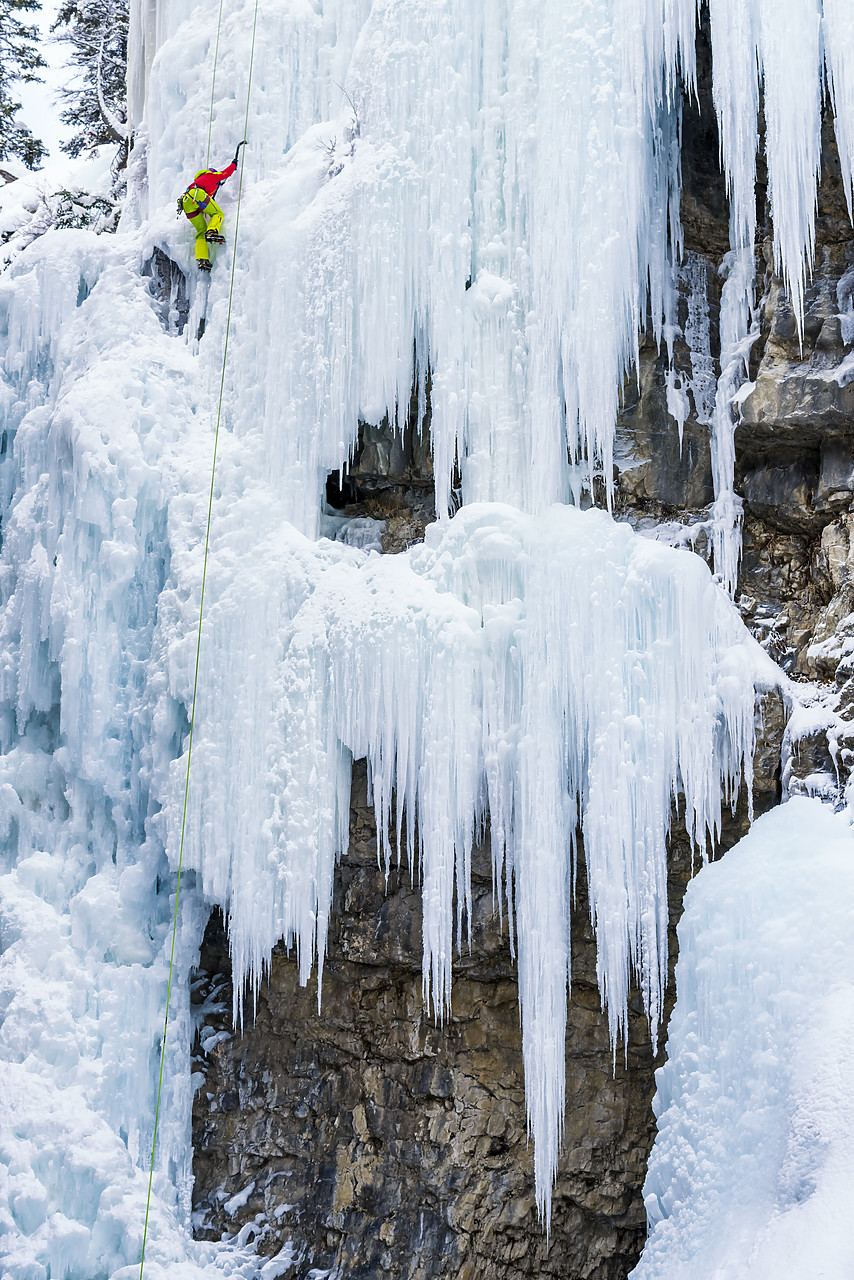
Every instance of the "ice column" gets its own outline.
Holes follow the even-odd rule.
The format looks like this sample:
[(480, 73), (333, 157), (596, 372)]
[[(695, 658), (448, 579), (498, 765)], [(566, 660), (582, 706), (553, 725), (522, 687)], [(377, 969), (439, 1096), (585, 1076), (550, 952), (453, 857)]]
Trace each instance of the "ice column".
[(736, 396), (746, 377), (750, 349), (758, 334), (758, 323), (753, 316), (754, 280), (755, 271), (753, 245), (730, 251), (723, 264), (727, 274), (722, 290), (720, 314), (721, 365), (712, 418), (711, 455), (715, 497), (711, 518), (713, 561), (716, 573), (729, 594), (733, 595), (736, 588), (741, 548), (742, 500), (734, 491)]
[(825, 63), (835, 117), (835, 130), (849, 210), (852, 213), (852, 174), (854, 170), (854, 8), (845, 0), (824, 0), (823, 30)]

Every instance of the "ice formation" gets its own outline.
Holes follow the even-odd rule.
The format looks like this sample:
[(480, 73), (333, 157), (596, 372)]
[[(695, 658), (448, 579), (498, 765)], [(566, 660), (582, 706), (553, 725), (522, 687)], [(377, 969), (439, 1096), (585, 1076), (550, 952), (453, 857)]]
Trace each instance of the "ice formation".
[(849, 820), (813, 799), (797, 798), (759, 819), (747, 837), (719, 863), (705, 867), (689, 888), (678, 937), (677, 1002), (669, 1027), (667, 1064), (657, 1072), (656, 1114), (659, 1126), (644, 1190), (651, 1235), (632, 1280), (689, 1280), (713, 1275), (721, 1280), (772, 1280), (780, 1275), (842, 1277), (854, 1273), (854, 1249), (849, 1228), (850, 1156), (854, 1134), (854, 1045), (850, 1013), (854, 999), (854, 843)]
[[(604, 513), (561, 506), (610, 478), (613, 421), (643, 321), (669, 339), (679, 245), (679, 108), (694, 68), (695, 0), (453, 4), (450, 0), (262, 0), (263, 37), (256, 58), (210, 554), (181, 921), (147, 1272), (153, 1275), (253, 1274), (244, 1239), (217, 1249), (190, 1241), (190, 1010), (185, 981), (212, 902), (228, 910), (236, 974), (256, 983), (279, 935), (296, 943), (303, 978), (322, 963), (335, 860), (346, 848), (350, 761), (368, 756), (381, 834), (380, 857), (390, 856), (389, 825), (423, 869), (425, 990), (440, 1018), (448, 1003), (454, 946), (467, 944), (468, 859), (488, 817), (497, 886), (512, 913), (519, 965), (527, 1091), (539, 1204), (546, 1218), (563, 1120), (563, 1046), (575, 829), (580, 817), (599, 949), (599, 978), (616, 1042), (633, 974), (656, 1026), (666, 954), (665, 840), (674, 797), (703, 848), (752, 753), (754, 682), (771, 678), (728, 601), (696, 557), (639, 539)], [(137, 136), (119, 236), (54, 231), (25, 248), (0, 281), (2, 459), (0, 828), (4, 831), (0, 935), (0, 1052), (9, 1065), (0, 1143), (0, 1261), (17, 1280), (136, 1274), (164, 1004), (207, 503), (228, 294), (229, 245), (206, 292), (191, 278), (187, 326), (154, 302), (142, 271), (156, 247), (192, 276), (191, 244), (173, 201), (206, 152), (216, 24), (211, 10), (185, 2), (133, 4), (129, 102)], [(843, 0), (796, 4), (711, 0), (716, 100), (733, 209), (726, 369), (715, 402), (720, 578), (731, 586), (737, 549), (731, 479), (732, 411), (749, 340), (758, 74), (764, 75), (776, 254), (798, 305), (812, 246), (821, 57), (827, 59), (846, 183), (851, 186), (854, 97), (849, 14)], [(428, 370), (438, 516), (425, 546), (393, 559), (319, 536), (325, 475), (346, 465), (362, 421), (395, 420), (416, 385), (424, 402)], [(251, 6), (225, 0), (213, 115), (214, 162), (232, 153), (245, 113)], [(810, 111), (793, 112), (786, 84), (803, 74)]]
[[(753, 748), (753, 688), (762, 660), (698, 558), (642, 539), (601, 512), (556, 507), (536, 518), (497, 504), (472, 504), (448, 523), (431, 526), (425, 546), (405, 556), (332, 561), (308, 592), (297, 548), (263, 545), (265, 568), (255, 566), (256, 541), (221, 567), (225, 546), (215, 545), (210, 582), (217, 600), (203, 636), (204, 667), (186, 858), (208, 899), (228, 903), (235, 979), (257, 978), (280, 935), (296, 943), (304, 978), (322, 954), (335, 860), (346, 846), (351, 758), (367, 757), (386, 862), (392, 856), (387, 832), (402, 833), (410, 862), (423, 865), (425, 991), (440, 1017), (449, 1001), (453, 950), (467, 941), (471, 848), (489, 814), (496, 885), (505, 884), (515, 917), (529, 1110), (544, 1209), (556, 1165), (563, 1112), (564, 1040), (575, 829), (580, 818), (599, 953), (598, 974), (615, 1041), (623, 1030), (629, 973), (638, 975), (653, 1028), (657, 1026), (667, 958), (666, 837), (675, 792), (684, 791), (688, 829), (701, 849), (720, 823), (721, 785), (733, 796)], [(184, 780), (178, 764), (166, 816), (173, 829), (179, 822)], [(258, 651), (258, 634), (276, 639), (265, 654)], [(217, 635), (230, 637), (227, 669)], [(233, 726), (250, 722), (253, 744)]]

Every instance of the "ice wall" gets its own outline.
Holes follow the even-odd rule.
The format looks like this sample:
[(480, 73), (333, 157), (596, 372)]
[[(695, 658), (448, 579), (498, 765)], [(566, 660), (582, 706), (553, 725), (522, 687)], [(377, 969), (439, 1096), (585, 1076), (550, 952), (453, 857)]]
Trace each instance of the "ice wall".
[[(168, 931), (174, 882), (162, 842), (148, 832), (158, 808), (156, 781), (180, 750), (186, 719), (179, 702), (156, 703), (162, 668), (151, 662), (152, 642), (170, 571), (169, 499), (192, 488), (205, 467), (186, 431), (199, 405), (188, 347), (164, 335), (140, 272), (140, 248), (87, 232), (66, 232), (35, 241), (0, 283), (3, 377), (0, 398), (4, 446), (0, 463), (3, 511), (0, 707), (0, 1047), (4, 1078), (0, 1120), (0, 1272), (11, 1277), (122, 1275), (123, 1267), (138, 1271), (168, 965)], [(185, 980), (173, 992), (164, 1110), (150, 1258), (152, 1273), (196, 1277), (205, 1269), (188, 1259), (186, 1237), (192, 1159), (187, 1142), (191, 1096), (187, 1049), (192, 1033)], [(194, 959), (207, 914), (190, 892), (182, 907), (178, 963), (183, 976)]]
[[(528, 1099), (539, 1204), (546, 1218), (563, 1114), (563, 1044), (575, 827), (580, 815), (599, 950), (599, 978), (617, 1041), (633, 974), (656, 1026), (666, 957), (665, 839), (674, 797), (702, 848), (752, 754), (754, 681), (773, 678), (703, 566), (690, 555), (643, 542), (602, 514), (557, 506), (609, 471), (618, 393), (647, 313), (663, 338), (670, 334), (673, 259), (678, 250), (678, 95), (693, 73), (694, 0), (460, 4), (441, 0), (262, 0), (217, 476), (180, 936), (149, 1263), (173, 1276), (248, 1268), (243, 1241), (214, 1253), (189, 1243), (190, 1016), (185, 981), (211, 903), (228, 911), (236, 972), (257, 983), (272, 943), (283, 934), (297, 946), (303, 978), (322, 960), (335, 861), (346, 845), (350, 760), (368, 755), (381, 833), (393, 826), (424, 872), (424, 989), (440, 1018), (446, 1010), (454, 946), (467, 944), (468, 857), (489, 816), (497, 890), (505, 896), (517, 939)], [(140, 1174), (150, 1142), (180, 820), (207, 502), (232, 250), (222, 251), (207, 290), (194, 278), (191, 238), (173, 202), (206, 153), (216, 25), (211, 9), (147, 0), (134, 8), (134, 102), (142, 112), (121, 235), (56, 232), (26, 249), (0, 283), (3, 425), (0, 662), (3, 868), (0, 1043), (13, 1080), (0, 1153), (0, 1259), (20, 1279), (120, 1273), (135, 1261), (143, 1216)], [(831, 70), (839, 140), (852, 137), (846, 11), (825, 3), (823, 45), (801, 31), (803, 6), (775, 23), (758, 1), (712, 5), (716, 93), (733, 196), (732, 382), (719, 387), (722, 496), (749, 315), (757, 61), (779, 89), (793, 66), (817, 85), (823, 48)], [(424, 548), (390, 560), (317, 538), (325, 474), (346, 464), (361, 418), (376, 423), (423, 390), (429, 366), (439, 516)], [(781, 265), (796, 292), (810, 254), (814, 138), (780, 101), (770, 153)], [(213, 114), (214, 162), (226, 162), (243, 128), (252, 7), (225, 0)], [(184, 336), (170, 328), (140, 272), (156, 246), (189, 273), (192, 307)], [(463, 511), (445, 519), (457, 460)], [(235, 184), (220, 193), (232, 228)]]
[[(297, 945), (304, 978), (322, 958), (335, 859), (346, 847), (351, 758), (368, 754), (381, 832), (395, 826), (423, 870), (425, 990), (441, 1017), (448, 1004), (454, 946), (466, 945), (470, 851), (489, 813), (498, 893), (506, 893), (518, 941), (530, 1113), (541, 1202), (545, 1215), (563, 1120), (563, 1051), (575, 818), (580, 811), (600, 953), (600, 981), (619, 1035), (630, 968), (638, 974), (655, 1025), (666, 958), (665, 839), (673, 789), (684, 791), (689, 825), (702, 845), (719, 820), (722, 784), (731, 792), (751, 751), (757, 651), (698, 559), (640, 539), (601, 512), (556, 507), (538, 518), (498, 505), (470, 505), (409, 555), (386, 559), (339, 544), (309, 541), (293, 527), (256, 441), (226, 432), (218, 466), (178, 955), (149, 1267), (200, 1268), (211, 1264), (179, 1234), (189, 1208), (190, 1019), (185, 979), (212, 901), (229, 911), (236, 972), (257, 982), (272, 944), (283, 934)], [(131, 1266), (139, 1246), (168, 952), (192, 675), (214, 406), (206, 355), (165, 330), (140, 270), (146, 236), (113, 241), (79, 232), (40, 240), (18, 258), (0, 293), (5, 344), (2, 579), (3, 729), (2, 1045), (15, 1119), (3, 1149), (4, 1265), (22, 1275), (62, 1267), (73, 1277)], [(236, 1246), (217, 1263), (239, 1275), (246, 1255)], [(210, 347), (223, 317), (211, 309)]]
[[(447, 511), (455, 463), (459, 459), (464, 500), (507, 500), (533, 511), (566, 498), (597, 468), (611, 488), (611, 437), (621, 382), (631, 365), (647, 307), (660, 334), (671, 297), (669, 265), (678, 231), (677, 67), (693, 74), (694, 4), (655, 5), (642, 18), (630, 0), (524, 6), (498, 0), (472, 5), (399, 0), (388, 4), (281, 4), (263, 14), (264, 34), (250, 114), (249, 183), (254, 203), (239, 283), (246, 336), (273, 331), (277, 340), (260, 354), (235, 347), (233, 369), (250, 368), (262, 394), (236, 399), (235, 430), (263, 429), (269, 465), (294, 497), (293, 522), (313, 536), (324, 474), (347, 460), (360, 418), (374, 423), (408, 405), (413, 379), (423, 386), (429, 365), (438, 510)], [(151, 212), (167, 206), (205, 152), (214, 26), (186, 20), (162, 46), (151, 69), (147, 112)], [(241, 130), (251, 6), (226, 5), (217, 76), (230, 93), (217, 100), (213, 133), (224, 160)], [(309, 146), (325, 160), (319, 183), (295, 203), (291, 175)]]
[[(243, 291), (251, 333), (276, 330), (260, 405), (243, 396), (247, 421), (264, 424), (270, 463), (300, 496), (292, 517), (310, 535), (316, 530), (315, 491), (352, 448), (359, 417), (375, 422), (409, 404), (410, 385), (432, 372), (432, 428), (439, 511), (444, 511), (458, 460), (464, 500), (505, 500), (532, 510), (579, 493), (595, 471), (610, 489), (612, 435), (621, 384), (633, 361), (638, 328), (650, 318), (657, 336), (667, 336), (672, 319), (670, 265), (680, 243), (678, 144), (680, 85), (694, 75), (695, 0), (596, 3), (516, 5), (504, 0), (465, 5), (436, 0), (350, 5), (327, 2), (320, 9), (288, 2), (265, 11), (258, 90), (251, 107), (249, 178), (256, 183), (280, 173), (282, 157), (299, 137), (321, 149), (328, 164), (308, 220), (296, 218), (280, 182), (268, 191), (252, 253), (277, 264), (258, 281), (247, 275)], [(763, 90), (775, 256), (799, 314), (813, 250), (822, 80), (830, 76), (845, 180), (850, 187), (854, 122), (843, 5), (709, 0), (714, 64), (714, 93), (731, 204), (730, 330), (721, 399), (713, 424), (717, 501), (714, 535), (718, 571), (731, 589), (739, 550), (739, 511), (732, 492), (732, 399), (745, 377), (751, 318), (759, 93)], [(215, 22), (200, 23), (172, 4), (156, 9), (162, 44), (151, 72), (147, 114), (153, 204), (166, 203), (206, 150)], [(240, 129), (251, 23), (246, 5), (225, 6), (213, 137), (224, 153)]]
[(657, 1072), (656, 1114), (659, 1128), (644, 1189), (651, 1234), (633, 1280), (689, 1280), (713, 1275), (721, 1280), (771, 1280), (782, 1275), (843, 1277), (854, 1271), (854, 1248), (848, 1228), (851, 1148), (854, 1137), (854, 1048), (850, 1015), (854, 991), (854, 841), (849, 820), (814, 800), (794, 799), (758, 820), (749, 835), (719, 863), (704, 868), (687, 891), (677, 967), (677, 1002), (669, 1027), (667, 1064)]
[[(396, 842), (423, 877), (424, 994), (441, 1018), (449, 1007), (453, 952), (468, 943), (471, 850), (489, 815), (495, 883), (515, 921), (529, 1117), (535, 1144), (538, 1195), (546, 1220), (563, 1122), (565, 1025), (576, 826), (580, 822), (598, 950), (598, 977), (615, 1045), (624, 1031), (630, 974), (637, 977), (655, 1035), (667, 968), (666, 840), (673, 801), (682, 793), (687, 827), (701, 851), (720, 827), (721, 789), (732, 799), (753, 754), (753, 682), (773, 676), (699, 559), (638, 537), (603, 513), (556, 506), (538, 519), (497, 504), (473, 505), (430, 529), (425, 547), (397, 557), (317, 557), (322, 573), (300, 606), (294, 594), (294, 562), (306, 552), (247, 539), (225, 559), (225, 542), (215, 545), (210, 583), (217, 600), (203, 632), (204, 670), (186, 854), (208, 899), (228, 904), (236, 989), (258, 979), (279, 936), (296, 944), (304, 979), (322, 958), (335, 861), (346, 846), (351, 758), (367, 757), (386, 866)], [(165, 818), (173, 832), (180, 824), (184, 775), (178, 765)], [(259, 652), (258, 634), (268, 636), (268, 652)]]

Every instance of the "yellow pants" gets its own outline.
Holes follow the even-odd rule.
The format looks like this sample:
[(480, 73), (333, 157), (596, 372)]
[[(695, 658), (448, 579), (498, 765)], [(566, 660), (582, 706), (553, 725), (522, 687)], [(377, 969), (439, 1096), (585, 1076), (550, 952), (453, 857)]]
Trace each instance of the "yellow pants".
[[(223, 222), (224, 216), (223, 212), (211, 197), (207, 197), (208, 203), (205, 209), (190, 217), (187, 207), (189, 203), (190, 209), (199, 207), (188, 192), (183, 198), (183, 208), (196, 232), (195, 251), (196, 261), (209, 260), (209, 249), (205, 237), (207, 231), (219, 232)], [(203, 196), (201, 190), (198, 195)]]

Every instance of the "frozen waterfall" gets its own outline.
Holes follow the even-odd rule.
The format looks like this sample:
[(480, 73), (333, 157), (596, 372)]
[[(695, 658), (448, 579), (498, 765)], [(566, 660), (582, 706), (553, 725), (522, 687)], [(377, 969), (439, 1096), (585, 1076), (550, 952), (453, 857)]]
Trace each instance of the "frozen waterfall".
[[(422, 876), (424, 993), (439, 1020), (449, 1008), (454, 950), (467, 946), (473, 844), (490, 839), (496, 892), (514, 926), (537, 1203), (547, 1225), (564, 1115), (564, 1044), (575, 856), (586, 858), (602, 997), (618, 1053), (630, 983), (638, 983), (655, 1036), (667, 959), (666, 843), (675, 802), (701, 855), (752, 766), (755, 690), (777, 679), (728, 599), (738, 564), (738, 513), (732, 486), (733, 407), (750, 349), (758, 98), (763, 85), (775, 255), (799, 312), (813, 248), (822, 78), (827, 70), (848, 197), (854, 166), (854, 28), (846, 0), (710, 0), (716, 103), (732, 208), (726, 363), (714, 408), (716, 580), (697, 556), (640, 538), (606, 511), (611, 499), (613, 425), (646, 323), (663, 345), (672, 342), (679, 229), (681, 99), (694, 82), (695, 0), (261, 0), (263, 36), (256, 55), (209, 561), (177, 952), (146, 1274), (183, 1279), (257, 1273), (245, 1239), (217, 1246), (191, 1240), (191, 1011), (186, 983), (212, 905), (227, 913), (238, 997), (250, 1001), (279, 937), (295, 946), (303, 980), (322, 968), (336, 862), (347, 850), (351, 762), (367, 757), (384, 861), (403, 851)], [(217, 15), (186, 0), (133, 0), (129, 87), (136, 141), (119, 235), (55, 230), (32, 243), (0, 278), (0, 510), (4, 535), (0, 560), (0, 1058), (0, 1262), (15, 1280), (131, 1280), (138, 1268), (170, 947), (207, 506), (233, 247), (222, 250), (207, 292), (193, 275), (192, 241), (173, 204), (205, 155)], [(423, 545), (389, 558), (320, 537), (326, 474), (347, 467), (362, 423), (396, 422), (429, 383), (437, 516)], [(228, 157), (243, 128), (252, 8), (245, 0), (224, 0), (213, 125), (215, 163)], [(142, 273), (156, 248), (189, 277), (189, 320), (182, 335), (162, 319)]]

